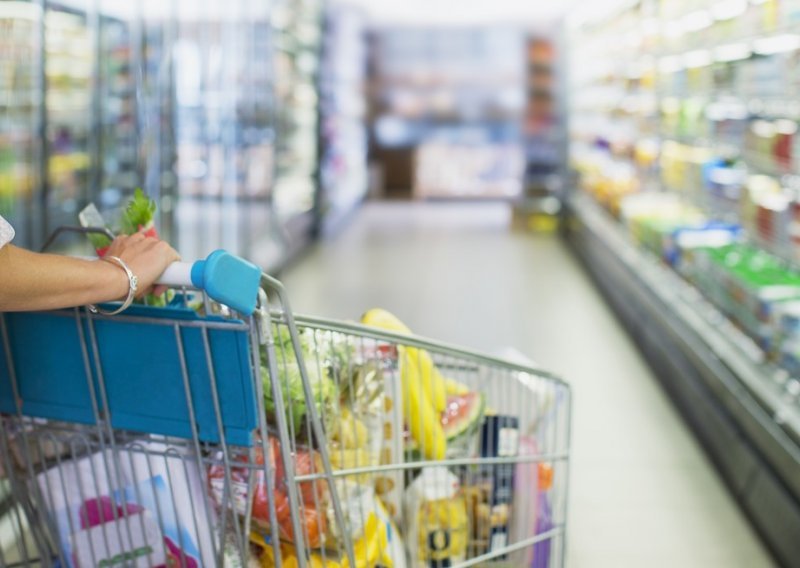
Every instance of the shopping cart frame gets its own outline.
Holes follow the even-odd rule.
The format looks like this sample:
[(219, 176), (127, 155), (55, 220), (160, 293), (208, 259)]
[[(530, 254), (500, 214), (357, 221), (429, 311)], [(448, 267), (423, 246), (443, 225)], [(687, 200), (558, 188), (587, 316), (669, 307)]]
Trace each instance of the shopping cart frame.
[[(261, 380), (257, 380), (263, 350), (271, 378), (280, 376), (279, 362), (281, 358), (273, 332), (275, 324), (286, 327), (297, 360), (312, 434), (318, 441), (327, 439), (323, 421), (315, 405), (308, 369), (302, 353), (299, 328), (313, 328), (441, 353), (480, 365), (501, 367), (524, 376), (537, 377), (559, 386), (565, 398), (566, 417), (571, 416), (572, 396), (569, 385), (551, 373), (528, 366), (481, 354), (441, 342), (343, 322), (293, 314), (285, 287), (277, 279), (261, 273), (255, 311), (250, 315), (222, 309), (229, 319), (223, 322), (171, 322), (137, 316), (108, 317), (79, 308), (60, 311), (62, 317), (73, 317), (82, 343), (82, 357), (92, 402), (93, 431), (100, 454), (111, 459), (104, 466), (119, 479), (124, 468), (121, 453), (131, 451), (148, 452), (127, 432), (114, 429), (100, 353), (97, 324), (109, 321), (172, 327), (179, 359), (183, 391), (187, 404), (192, 437), (184, 443), (198, 463), (204, 488), (209, 486), (205, 467), (211, 447), (198, 428), (185, 343), (180, 331), (188, 327), (200, 330), (219, 442), (214, 447), (220, 453), (224, 471), (224, 502), (232, 502), (233, 448), (227, 439), (210, 331), (219, 328), (247, 332), (250, 344), (250, 369), (253, 374), (258, 432), (271, 430), (262, 406), (265, 394)], [(52, 557), (40, 556), (40, 564), (49, 565), (56, 556), (63, 564), (66, 560), (56, 541), (52, 519), (41, 518), (47, 509), (47, 497), (30, 484), (41, 465), (31, 453), (32, 440), (28, 440), (30, 421), (25, 414), (5, 315), (0, 313), (0, 333), (15, 405), (11, 419), (21, 426), (23, 469), (9, 467), (7, 473), (19, 505), (14, 511), (20, 528), (25, 515), (31, 528), (35, 547), (41, 552), (51, 551)], [(424, 460), (374, 467), (334, 470), (326, 444), (320, 442), (315, 449), (320, 453), (322, 471), (307, 475), (296, 475), (292, 467), (284, 467), (295, 547), (299, 551), (309, 550), (300, 519), (302, 506), (298, 488), (300, 484), (326, 481), (332, 489), (329, 494), (336, 523), (345, 527), (345, 511), (332, 481), (349, 476), (387, 471), (410, 470), (435, 465), (440, 462)], [(209, 533), (220, 537), (220, 543), (211, 542), (217, 565), (223, 565), (224, 555), (222, 536), (233, 530), (241, 558), (246, 559), (252, 511), (249, 503), (243, 520), (240, 524), (223, 506), (218, 528), (213, 526), (212, 515), (206, 512)], [(496, 465), (518, 463), (563, 462), (564, 476), (568, 479), (570, 423), (567, 419), (563, 451), (520, 458), (464, 458), (447, 460), (447, 466)], [(568, 485), (565, 481), (562, 520), (558, 527), (516, 543), (497, 553), (489, 553), (463, 562), (458, 566), (472, 566), (561, 535), (561, 560), (566, 553), (566, 509)], [(273, 502), (270, 508), (271, 544), (276, 559), (281, 558), (279, 524)], [(276, 412), (274, 428), (283, 442), (291, 440), (290, 427), (283, 412)], [(272, 380), (270, 394), (278, 408), (286, 407), (279, 380)], [(3, 434), (0, 438), (0, 458), (4, 464), (12, 464), (10, 442)], [(352, 538), (343, 538), (344, 554), (351, 566), (357, 565)], [(282, 443), (280, 460), (285, 464), (293, 464), (292, 443)], [(266, 436), (257, 436), (249, 452), (256, 446), (265, 457), (270, 453)], [(36, 561), (23, 538), (20, 545), (24, 566)], [(275, 494), (272, 475), (264, 475), (268, 494)], [(212, 300), (205, 294), (201, 296), (206, 313), (211, 313)], [(297, 554), (298, 566), (308, 566), (306, 554)], [(186, 307), (188, 286), (178, 289)], [(130, 524), (126, 522), (128, 540), (133, 541)], [(6, 564), (0, 550), (0, 565)], [(194, 517), (196, 534), (201, 534)], [(186, 565), (186, 558), (181, 555), (181, 565)], [(127, 510), (121, 515), (129, 522)]]

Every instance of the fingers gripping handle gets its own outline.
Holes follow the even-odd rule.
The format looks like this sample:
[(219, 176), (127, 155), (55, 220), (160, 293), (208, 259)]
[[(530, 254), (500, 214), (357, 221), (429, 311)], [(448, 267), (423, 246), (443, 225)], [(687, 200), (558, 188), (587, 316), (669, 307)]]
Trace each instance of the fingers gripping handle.
[(221, 250), (217, 250), (203, 260), (192, 263), (178, 262), (171, 264), (157, 282), (172, 287), (189, 287), (203, 290), (214, 300), (226, 305), (243, 314), (251, 315), (255, 310), (261, 279), (261, 270), (252, 263)]

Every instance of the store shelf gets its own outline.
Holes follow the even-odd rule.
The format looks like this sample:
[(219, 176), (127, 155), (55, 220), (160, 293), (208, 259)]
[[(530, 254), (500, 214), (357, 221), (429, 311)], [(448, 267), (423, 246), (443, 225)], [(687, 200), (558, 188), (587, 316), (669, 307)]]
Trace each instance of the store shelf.
[(569, 239), (624, 324), (661, 379), (664, 387), (697, 435), (740, 504), (779, 560), (790, 566), (800, 555), (800, 477), (800, 384), (786, 374), (764, 362), (762, 352), (691, 286), (650, 254), (638, 248), (629, 240), (625, 231), (608, 213), (585, 196), (574, 196), (568, 203), (572, 221)]

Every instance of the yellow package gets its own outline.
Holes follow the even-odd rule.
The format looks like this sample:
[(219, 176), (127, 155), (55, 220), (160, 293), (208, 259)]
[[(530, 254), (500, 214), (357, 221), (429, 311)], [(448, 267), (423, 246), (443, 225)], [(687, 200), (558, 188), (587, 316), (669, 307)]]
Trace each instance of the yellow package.
[(469, 525), (465, 499), (460, 492), (459, 479), (444, 467), (423, 468), (419, 477), (410, 485), (406, 495), (406, 513), (408, 521), (407, 541), (413, 567), (423, 568), (429, 566), (431, 561), (457, 563), (465, 560), (468, 543)]

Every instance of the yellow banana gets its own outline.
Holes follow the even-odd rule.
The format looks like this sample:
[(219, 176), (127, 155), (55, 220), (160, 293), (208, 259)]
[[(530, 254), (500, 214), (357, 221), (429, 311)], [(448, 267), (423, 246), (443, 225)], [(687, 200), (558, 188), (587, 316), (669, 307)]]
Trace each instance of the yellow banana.
[(444, 379), (438, 369), (433, 363), (428, 351), (409, 347), (408, 350), (412, 365), (416, 366), (422, 379), (423, 386), (436, 411), (441, 413), (446, 409), (447, 399), (446, 385)]
[[(409, 363), (417, 368), (422, 380), (423, 387), (437, 412), (442, 412), (446, 409), (447, 399), (447, 392), (444, 378), (436, 367), (427, 351), (411, 347), (406, 347), (409, 357)], [(387, 330), (410, 335), (412, 331), (401, 321), (388, 311), (379, 308), (375, 308), (366, 312), (362, 317), (362, 323)]]
[(338, 428), (332, 428), (331, 437), (331, 441), (338, 442), (346, 449), (356, 449), (366, 447), (368, 440), (368, 432), (366, 427), (351, 411), (348, 407), (343, 407), (341, 414), (341, 419)]
[(424, 457), (434, 460), (441, 460), (445, 459), (447, 443), (441, 423), (440, 417), (429, 400), (426, 392), (421, 386), (421, 378), (416, 366), (410, 363), (409, 356), (401, 346), (399, 350), (400, 362), (400, 372), (403, 384), (403, 403), (405, 420), (409, 428), (411, 435), (417, 443)]
[[(380, 521), (375, 513), (370, 513), (364, 528), (364, 533), (360, 539), (354, 544), (353, 551), (356, 568), (371, 568), (376, 565), (386, 566), (388, 568), (393, 568), (393, 562), (389, 554), (389, 545), (385, 525)], [(342, 568), (350, 568), (349, 560), (346, 556), (341, 563)]]
[(339, 470), (352, 469), (375, 465), (377, 461), (377, 456), (370, 458), (370, 454), (365, 449), (343, 450), (333, 448), (329, 450), (332, 468)]
[(374, 308), (364, 313), (361, 319), (362, 323), (369, 326), (378, 327), (387, 330), (407, 334), (411, 334), (411, 330), (395, 316), (389, 312), (380, 308)]

